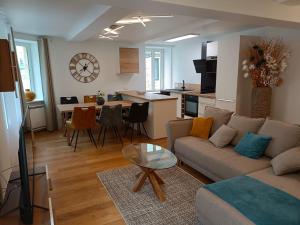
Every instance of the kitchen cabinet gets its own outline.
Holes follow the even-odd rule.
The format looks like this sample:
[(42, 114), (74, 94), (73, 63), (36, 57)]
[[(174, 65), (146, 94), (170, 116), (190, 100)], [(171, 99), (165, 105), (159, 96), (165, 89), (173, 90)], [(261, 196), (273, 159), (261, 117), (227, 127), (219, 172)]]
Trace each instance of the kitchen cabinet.
[(182, 104), (185, 104), (182, 101), (182, 94), (180, 93), (176, 93), (172, 92), (171, 91), (170, 96), (175, 97), (177, 97), (176, 108), (176, 115), (178, 118), (182, 118), (182, 111), (183, 109)]
[(198, 100), (198, 115), (201, 116), (205, 113), (204, 112), (206, 106), (210, 106), (215, 107), (216, 103), (216, 100), (213, 98), (199, 97)]
[(0, 92), (11, 92), (15, 90), (15, 81), (13, 73), (13, 69), (11, 59), (11, 53), (9, 43), (10, 42), (6, 39), (0, 39), (0, 59), (1, 57), (0, 64)]
[(119, 56), (120, 70), (120, 74), (132, 74), (139, 73), (139, 48), (120, 48), (119, 51)]

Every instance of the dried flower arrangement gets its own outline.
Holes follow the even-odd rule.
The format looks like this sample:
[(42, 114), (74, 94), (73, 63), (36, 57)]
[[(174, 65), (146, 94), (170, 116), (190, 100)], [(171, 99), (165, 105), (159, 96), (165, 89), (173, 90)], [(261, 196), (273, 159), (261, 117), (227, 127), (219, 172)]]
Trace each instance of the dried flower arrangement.
[(251, 77), (254, 87), (276, 87), (282, 84), (283, 81), (281, 77), (282, 72), (284, 72), (287, 66), (287, 59), (290, 55), (286, 48), (282, 42), (278, 40), (262, 40), (250, 46), (248, 53), (248, 57), (243, 61), (242, 66), (242, 70), (245, 72), (244, 75), (245, 78)]

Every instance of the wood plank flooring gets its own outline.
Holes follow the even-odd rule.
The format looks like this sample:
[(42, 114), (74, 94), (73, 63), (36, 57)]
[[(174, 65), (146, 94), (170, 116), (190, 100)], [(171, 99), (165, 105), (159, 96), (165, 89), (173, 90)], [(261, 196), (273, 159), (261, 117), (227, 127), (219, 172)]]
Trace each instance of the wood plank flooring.
[[(68, 146), (62, 131), (55, 132), (40, 132), (35, 134), (36, 142), (35, 161), (37, 165), (48, 164), (49, 175), (52, 181), (52, 185), (53, 189), (50, 193), (53, 203), (56, 225), (118, 225), (125, 224), (121, 216), (111, 200), (103, 186), (96, 176), (97, 172), (114, 168), (128, 166), (129, 162), (123, 158), (121, 150), (122, 146), (117, 140), (112, 137), (108, 138), (103, 148), (99, 147), (97, 149), (89, 141), (87, 134), (81, 133), (78, 140), (77, 152), (73, 152), (73, 147)], [(167, 143), (166, 139), (154, 140), (149, 140), (144, 137), (136, 137), (133, 142), (148, 142), (160, 145), (166, 147)], [(190, 168), (183, 167), (189, 172), (202, 181), (206, 183), (210, 182), (209, 180)], [(130, 144), (129, 139), (124, 139), (124, 145)]]

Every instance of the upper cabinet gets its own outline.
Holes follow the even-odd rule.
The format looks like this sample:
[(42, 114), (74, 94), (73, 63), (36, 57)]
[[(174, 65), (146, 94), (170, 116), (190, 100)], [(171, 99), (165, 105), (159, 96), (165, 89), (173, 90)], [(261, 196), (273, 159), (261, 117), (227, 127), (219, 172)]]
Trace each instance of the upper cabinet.
[(120, 74), (132, 74), (139, 73), (139, 48), (119, 48), (119, 54), (120, 70)]
[(10, 92), (15, 91), (15, 83), (13, 72), (13, 70), (11, 58), (11, 53), (9, 43), (10, 42), (6, 39), (0, 39), (0, 92)]

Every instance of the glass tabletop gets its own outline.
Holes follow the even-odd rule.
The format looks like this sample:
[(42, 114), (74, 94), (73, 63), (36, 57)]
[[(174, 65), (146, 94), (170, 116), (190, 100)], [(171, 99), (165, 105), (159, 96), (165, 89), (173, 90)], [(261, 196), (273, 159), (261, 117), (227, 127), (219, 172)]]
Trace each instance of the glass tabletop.
[(160, 146), (147, 143), (142, 143), (138, 144), (132, 144), (127, 146), (122, 149), (123, 155), (124, 157), (133, 163), (139, 166), (147, 168), (156, 169), (166, 169), (175, 166), (177, 162), (177, 159), (175, 155), (170, 151)]

